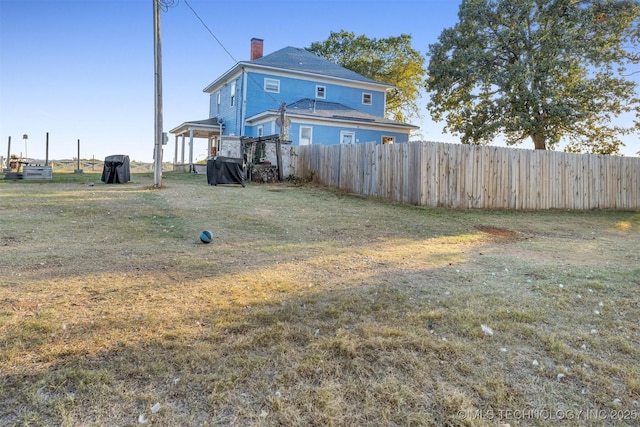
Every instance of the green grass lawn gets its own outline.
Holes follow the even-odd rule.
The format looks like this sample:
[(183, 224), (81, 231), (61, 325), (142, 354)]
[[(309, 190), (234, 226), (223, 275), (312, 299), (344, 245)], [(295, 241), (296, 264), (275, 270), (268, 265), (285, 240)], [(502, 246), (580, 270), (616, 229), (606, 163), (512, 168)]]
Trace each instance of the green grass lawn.
[[(500, 211), (434, 209), (395, 204), (308, 185), (207, 186), (204, 175), (164, 174), (162, 189), (153, 189), (153, 174), (133, 174), (130, 184), (101, 184), (99, 173), (55, 174), (52, 181), (0, 181), (0, 425), (49, 426), (155, 425), (168, 426), (378, 426), (496, 426), (504, 423), (513, 426), (640, 426), (640, 212)], [(197, 237), (204, 228), (215, 233), (213, 244), (202, 244)]]

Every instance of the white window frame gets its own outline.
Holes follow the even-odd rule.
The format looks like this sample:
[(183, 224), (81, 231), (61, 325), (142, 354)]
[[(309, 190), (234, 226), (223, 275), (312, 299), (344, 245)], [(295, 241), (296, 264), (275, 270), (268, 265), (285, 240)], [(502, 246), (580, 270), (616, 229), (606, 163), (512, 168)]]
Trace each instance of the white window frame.
[[(365, 105), (372, 105), (372, 98), (373, 98), (371, 93), (363, 93), (362, 96), (362, 104)], [(367, 103), (367, 99), (368, 97), (368, 101)]]
[(326, 86), (316, 85), (316, 93), (315, 97), (318, 99), (326, 99)]
[[(309, 126), (303, 126), (301, 125), (299, 129), (299, 137), (298, 142), (299, 140), (299, 145), (312, 145), (313, 143), (313, 127)], [(308, 128), (309, 134), (309, 143), (307, 144), (301, 144), (301, 142), (303, 138), (302, 134), (303, 130), (307, 130)]]
[(276, 79), (268, 78), (264, 78), (264, 90), (265, 92), (274, 93), (279, 93), (280, 91), (280, 80)]
[[(354, 144), (355, 142), (355, 132), (353, 131), (340, 131), (340, 144)], [(345, 138), (350, 136), (351, 139), (350, 142), (345, 142)]]
[(216, 114), (220, 114), (221, 108), (221, 91), (218, 91), (217, 93), (216, 106)]
[[(384, 144), (394, 144), (396, 139), (395, 137), (391, 136), (383, 135), (381, 138), (381, 143)], [(386, 143), (385, 141), (386, 139)]]
[(259, 125), (257, 128), (257, 136), (260, 137), (264, 136), (264, 127), (263, 125)]

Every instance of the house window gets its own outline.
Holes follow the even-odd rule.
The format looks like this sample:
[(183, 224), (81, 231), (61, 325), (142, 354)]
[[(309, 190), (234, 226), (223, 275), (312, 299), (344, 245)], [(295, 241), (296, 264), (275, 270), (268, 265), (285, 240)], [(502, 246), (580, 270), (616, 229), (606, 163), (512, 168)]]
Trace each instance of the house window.
[(300, 126), (299, 143), (299, 145), (308, 145), (312, 144), (312, 127), (306, 126)]
[(321, 99), (325, 99), (326, 97), (326, 87), (324, 86), (316, 86), (316, 98)]
[(230, 105), (232, 108), (235, 104), (236, 88), (236, 83), (235, 81), (231, 83), (230, 98)]
[(372, 103), (372, 94), (370, 93), (363, 93), (362, 98), (362, 103), (365, 105), (371, 105)]
[(395, 137), (389, 136), (382, 136), (382, 144), (393, 144), (395, 141)]
[(219, 91), (217, 92), (216, 107), (216, 114), (220, 114), (221, 106), (221, 92)]
[(264, 134), (264, 129), (262, 125), (260, 125), (259, 127), (258, 125), (257, 131), (257, 135), (258, 137), (262, 137)]
[(340, 143), (343, 144), (353, 144), (355, 141), (355, 132), (347, 131), (341, 131), (340, 134)]
[(280, 91), (280, 81), (276, 79), (265, 78), (264, 81), (264, 90), (267, 92), (275, 93), (279, 93)]

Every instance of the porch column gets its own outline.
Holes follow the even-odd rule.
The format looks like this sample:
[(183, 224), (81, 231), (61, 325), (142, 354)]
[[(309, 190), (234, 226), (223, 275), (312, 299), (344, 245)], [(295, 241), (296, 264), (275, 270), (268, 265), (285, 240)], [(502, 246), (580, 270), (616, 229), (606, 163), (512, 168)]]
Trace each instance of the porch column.
[(176, 133), (175, 138), (175, 145), (174, 154), (173, 163), (174, 167), (177, 163), (178, 155), (178, 136)]
[(185, 134), (182, 134), (182, 138), (181, 153), (181, 164), (184, 165), (185, 163)]
[(192, 172), (193, 170), (193, 137), (194, 133), (193, 129), (191, 129), (189, 135), (190, 138), (189, 143), (189, 171)]
[(207, 159), (210, 155), (211, 156), (212, 141), (212, 137), (210, 135), (208, 138), (207, 155)]

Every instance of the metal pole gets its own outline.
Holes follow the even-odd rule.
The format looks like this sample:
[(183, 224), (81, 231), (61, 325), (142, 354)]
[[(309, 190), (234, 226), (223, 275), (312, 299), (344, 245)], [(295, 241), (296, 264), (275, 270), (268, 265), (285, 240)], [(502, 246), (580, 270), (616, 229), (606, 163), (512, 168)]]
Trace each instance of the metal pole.
[(8, 139), (8, 144), (7, 159), (6, 168), (9, 169), (10, 169), (10, 160), (11, 142), (11, 136), (9, 136)]
[(161, 47), (160, 24), (160, 0), (153, 0), (154, 22), (154, 44), (155, 76), (155, 128), (154, 161), (154, 187), (159, 188), (162, 184), (162, 154), (163, 132), (162, 93), (162, 74)]
[(77, 170), (80, 170), (80, 139), (78, 139), (77, 142)]
[(46, 153), (45, 162), (45, 166), (48, 166), (49, 152), (49, 134), (47, 131), (46, 136)]

